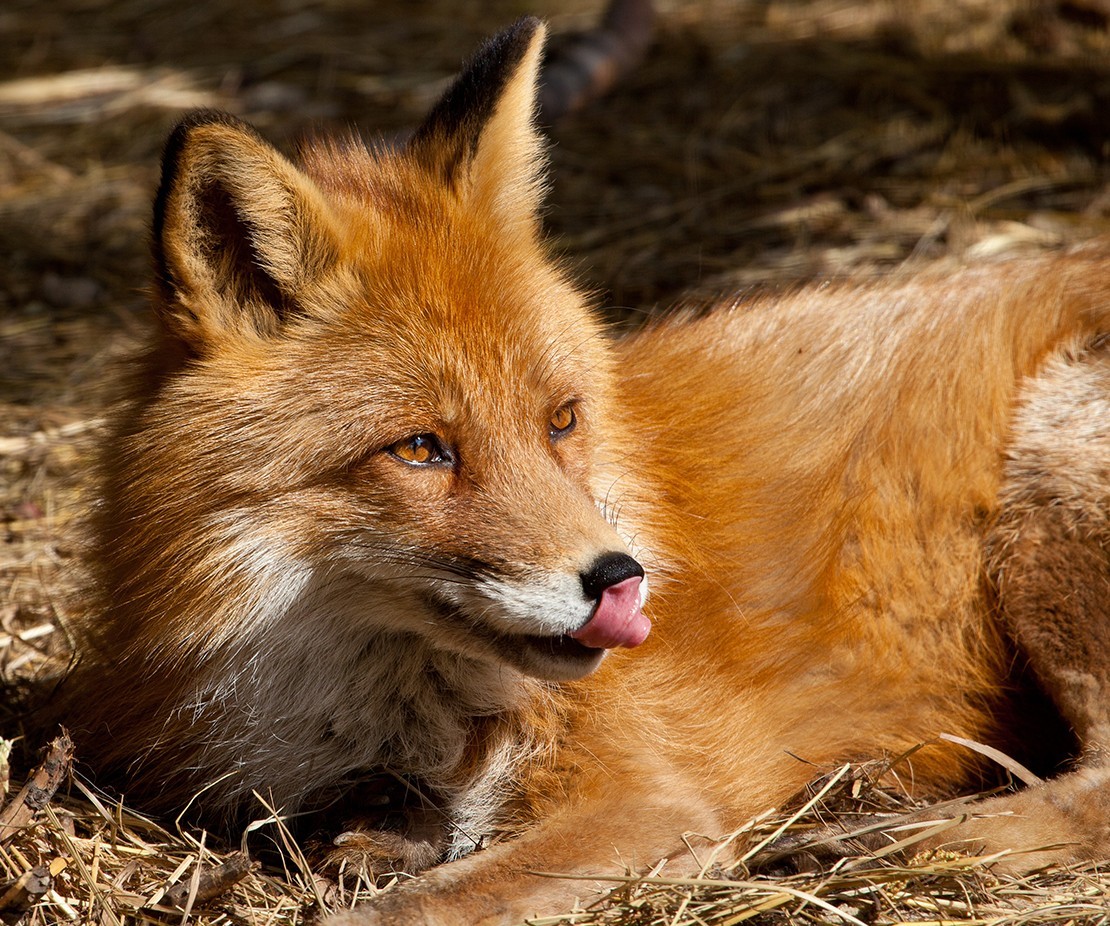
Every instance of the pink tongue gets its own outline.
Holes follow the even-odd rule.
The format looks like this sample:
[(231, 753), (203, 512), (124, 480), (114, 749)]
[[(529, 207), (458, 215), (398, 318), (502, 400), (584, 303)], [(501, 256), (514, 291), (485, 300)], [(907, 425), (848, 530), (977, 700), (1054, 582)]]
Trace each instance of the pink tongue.
[(641, 579), (634, 576), (604, 589), (589, 621), (568, 635), (587, 647), (609, 649), (617, 647), (636, 647), (645, 640), (650, 630), (650, 623), (640, 610), (639, 588)]

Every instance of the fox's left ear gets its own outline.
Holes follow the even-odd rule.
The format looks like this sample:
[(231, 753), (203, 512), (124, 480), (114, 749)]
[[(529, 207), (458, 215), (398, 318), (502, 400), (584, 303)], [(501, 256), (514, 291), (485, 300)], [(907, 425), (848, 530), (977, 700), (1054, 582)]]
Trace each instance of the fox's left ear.
[(540, 20), (528, 16), (488, 41), (475, 55), (410, 140), (408, 150), (413, 157), (468, 200), (473, 209), (484, 209), (505, 224), (536, 226), (545, 165), (542, 140), (534, 124), (537, 96), (537, 81), (546, 31)]

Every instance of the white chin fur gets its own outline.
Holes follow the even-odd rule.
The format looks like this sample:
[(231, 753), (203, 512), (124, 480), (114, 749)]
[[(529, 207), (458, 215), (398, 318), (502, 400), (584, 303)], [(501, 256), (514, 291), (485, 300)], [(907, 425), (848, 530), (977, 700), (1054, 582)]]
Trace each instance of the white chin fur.
[(480, 615), (482, 621), (505, 633), (545, 636), (556, 636), (577, 629), (588, 620), (595, 602), (586, 598), (578, 575), (556, 573), (520, 581), (484, 578), (475, 583), (473, 589), (456, 590), (457, 603), (472, 614)]

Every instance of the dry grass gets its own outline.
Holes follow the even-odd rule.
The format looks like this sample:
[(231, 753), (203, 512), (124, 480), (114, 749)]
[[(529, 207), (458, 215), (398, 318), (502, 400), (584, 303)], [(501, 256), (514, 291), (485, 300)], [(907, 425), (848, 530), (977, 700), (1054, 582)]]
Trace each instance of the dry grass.
[[(903, 262), (951, 261), (1060, 246), (1107, 233), (1110, 209), (1107, 105), (1110, 101), (1110, 6), (1102, 0), (875, 0), (853, 4), (836, 0), (670, 0), (651, 60), (610, 99), (557, 129), (550, 231), (615, 318), (629, 317), (690, 292), (785, 284), (827, 274), (870, 274)], [(235, 110), (282, 144), (313, 125), (389, 131), (414, 123), (476, 41), (523, 12), (549, 14), (557, 30), (589, 22), (600, 0), (471, 3), (332, 0), (249, 0), (245, 3), (57, 0), (9, 0), (0, 11), (0, 378), (0, 677), (9, 693), (0, 720), (7, 736), (19, 734), (18, 688), (57, 676), (69, 658), (66, 624), (78, 564), (72, 530), (114, 360), (143, 339), (148, 211), (162, 139), (182, 108), (211, 104)], [(234, 850), (191, 831), (159, 826), (88, 793), (77, 774), (21, 828), (0, 834), (0, 917), (6, 922), (296, 923), (376, 890), (353, 878), (328, 883), (312, 875), (277, 820), (259, 823), (249, 847), (284, 846), (264, 868), (245, 868)], [(885, 859), (856, 858), (808, 874), (753, 880), (744, 868), (707, 870), (696, 884), (643, 879), (619, 885), (610, 901), (565, 922), (651, 924), (819, 922), (1104, 923), (1110, 921), (1110, 875), (1097, 868), (1000, 881), (966, 858), (931, 859), (900, 867)], [(868, 768), (846, 772), (800, 815), (767, 817), (735, 838), (754, 845), (782, 827), (792, 832), (878, 810), (904, 813), (909, 799), (875, 785)], [(40, 741), (18, 745), (11, 758), (17, 783), (29, 775)]]
[[(1042, 872), (1026, 878), (994, 877), (989, 870), (990, 860), (953, 855), (911, 857), (909, 862), (894, 862), (889, 855), (847, 853), (835, 863), (797, 874), (749, 873), (769, 843), (781, 837), (836, 828), (849, 834), (875, 828), (876, 814), (894, 831), (917, 806), (903, 794), (881, 786), (888, 768), (875, 764), (839, 769), (818, 781), (792, 812), (764, 814), (717, 844), (690, 843), (703, 868), (698, 879), (670, 879), (651, 874), (603, 880), (583, 879), (581, 896), (597, 900), (562, 915), (529, 919), (530, 926), (706, 926), (823, 923), (849, 924), (952, 923), (1010, 926), (1039, 923), (1104, 924), (1110, 921), (1110, 873), (1097, 866)], [(264, 813), (244, 836), (242, 849), (208, 845), (206, 836), (182, 828), (172, 831), (98, 797), (74, 778), (71, 796), (57, 796), (36, 814), (32, 824), (12, 834), (0, 824), (0, 918), (6, 922), (120, 924), (124, 923), (271, 924), (289, 926), (309, 922), (322, 910), (346, 907), (389, 889), (391, 883), (374, 886), (348, 875), (331, 882), (313, 873), (277, 817)], [(253, 855), (268, 844), (283, 850), (265, 869), (244, 853), (249, 840)], [(908, 847), (934, 824), (918, 819), (909, 836), (899, 832), (898, 848)], [(715, 861), (722, 849), (741, 845), (740, 860), (724, 868)], [(12, 891), (29, 874), (42, 876), (35, 893)]]

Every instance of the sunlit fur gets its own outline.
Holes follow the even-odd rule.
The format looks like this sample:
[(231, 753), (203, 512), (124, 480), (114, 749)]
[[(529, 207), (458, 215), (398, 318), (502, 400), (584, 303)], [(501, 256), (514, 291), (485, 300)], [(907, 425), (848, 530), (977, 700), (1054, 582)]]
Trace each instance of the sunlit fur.
[[(331, 798), (362, 775), (389, 769), (426, 788), (443, 821), (438, 837), (382, 837), (400, 865), (460, 857), (500, 832), (516, 837), (437, 869), (343, 921), (363, 923), (505, 923), (562, 908), (590, 887), (528, 873), (640, 871), (669, 856), (673, 873), (697, 869), (682, 834), (721, 835), (789, 797), (818, 771), (845, 760), (897, 755), (928, 742), (899, 774), (918, 794), (946, 794), (980, 780), (975, 752), (934, 742), (941, 733), (1018, 750), (1033, 762), (1046, 731), (1020, 715), (1023, 653), (1087, 748), (1087, 767), (1017, 796), (1020, 824), (1000, 818), (963, 834), (991, 850), (1057, 844), (1055, 860), (1110, 854), (1110, 797), (1097, 750), (1107, 733), (1106, 660), (1107, 616), (1107, 355), (1097, 340), (1110, 330), (1110, 260), (1100, 250), (851, 285), (829, 285), (778, 298), (727, 301), (702, 316), (661, 321), (632, 336), (610, 340), (542, 244), (537, 216), (544, 162), (530, 116), (543, 29), (527, 19), (490, 45), (404, 150), (371, 150), (354, 140), (314, 142), (291, 164), (240, 122), (207, 113), (184, 123), (170, 143), (154, 231), (161, 338), (144, 359), (106, 447), (96, 526), (99, 614), (81, 624), (82, 658), (69, 685), (69, 719), (88, 764), (148, 808), (176, 811), (206, 784), (197, 806), (210, 817), (252, 812), (251, 790), (291, 812)], [(652, 633), (641, 647), (587, 660), (548, 655), (516, 634), (561, 634), (589, 615), (575, 577), (605, 551), (631, 551), (649, 574)], [(453, 465), (411, 466), (388, 449), (418, 434), (435, 434), (458, 455)], [(1065, 498), (1067, 559), (1047, 575), (1035, 548)], [(570, 402), (577, 423), (554, 440), (552, 417)], [(1068, 656), (1058, 678), (1042, 660)]]

